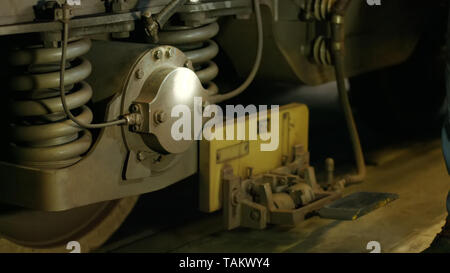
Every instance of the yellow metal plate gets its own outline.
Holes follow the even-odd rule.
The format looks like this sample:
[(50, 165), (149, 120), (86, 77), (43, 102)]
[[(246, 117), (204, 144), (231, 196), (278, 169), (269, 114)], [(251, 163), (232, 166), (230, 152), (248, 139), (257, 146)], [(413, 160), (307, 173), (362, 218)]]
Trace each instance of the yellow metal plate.
[[(261, 144), (270, 142), (271, 141), (256, 140), (213, 140), (209, 141), (205, 140), (200, 140), (200, 168), (199, 207), (201, 211), (208, 212), (213, 212), (222, 208), (222, 194), (221, 171), (224, 165), (227, 164), (231, 166), (236, 174), (243, 178), (248, 175), (248, 168), (252, 168), (252, 172), (254, 175), (266, 172), (282, 165), (283, 160), (289, 161), (293, 160), (293, 152), (292, 148), (296, 145), (300, 144), (304, 146), (306, 151), (308, 148), (308, 126), (309, 114), (307, 106), (302, 104), (294, 103), (280, 107), (279, 116), (279, 144), (277, 149), (273, 151), (261, 151)], [(244, 119), (246, 131), (248, 133), (249, 123), (249, 119), (257, 117), (251, 116)], [(236, 118), (234, 129), (236, 130), (238, 123)], [(226, 131), (226, 123), (222, 131)], [(268, 117), (270, 120), (270, 111)]]

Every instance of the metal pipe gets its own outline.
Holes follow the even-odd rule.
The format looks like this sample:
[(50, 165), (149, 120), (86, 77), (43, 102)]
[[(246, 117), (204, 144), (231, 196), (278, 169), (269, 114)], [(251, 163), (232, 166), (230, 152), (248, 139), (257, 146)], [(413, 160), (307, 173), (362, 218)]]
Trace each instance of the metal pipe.
[(337, 85), (341, 107), (343, 109), (347, 125), (353, 148), (357, 169), (357, 174), (345, 177), (345, 184), (349, 184), (362, 182), (365, 178), (366, 174), (366, 167), (359, 136), (355, 123), (345, 84), (345, 60), (344, 56), (345, 44), (345, 15), (352, 0), (338, 0), (335, 4), (332, 9), (331, 27), (332, 33), (332, 43), (331, 47), (332, 57), (334, 63)]
[(162, 29), (169, 19), (175, 14), (177, 10), (187, 2), (187, 0), (172, 0), (169, 4), (164, 7), (155, 17), (155, 20), (158, 24), (160, 29)]

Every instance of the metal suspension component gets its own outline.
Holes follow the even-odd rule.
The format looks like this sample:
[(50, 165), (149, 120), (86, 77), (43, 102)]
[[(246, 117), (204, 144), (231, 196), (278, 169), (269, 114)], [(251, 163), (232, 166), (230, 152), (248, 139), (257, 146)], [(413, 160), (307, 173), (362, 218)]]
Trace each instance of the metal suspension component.
[(332, 65), (332, 60), (331, 56), (330, 43), (331, 45), (330, 39), (323, 36), (318, 36), (314, 41), (313, 43), (311, 56), (313, 61), (317, 64), (322, 65)]
[[(11, 101), (9, 108), (11, 122), (10, 135), (9, 156), (13, 162), (29, 166), (45, 168), (59, 168), (66, 167), (75, 163), (81, 159), (80, 155), (86, 153), (92, 144), (92, 137), (90, 132), (81, 128), (65, 116), (59, 93), (60, 75), (60, 64), (62, 53), (60, 47), (48, 48), (41, 46), (34, 46), (27, 48), (16, 50), (10, 53), (9, 63), (19, 70), (21, 74), (11, 77), (9, 85), (11, 92)], [(89, 51), (91, 44), (90, 39), (79, 39), (70, 41), (67, 50), (67, 62), (65, 75), (66, 97), (69, 108), (76, 114), (77, 118), (88, 124), (92, 122), (93, 115), (90, 109), (84, 105), (92, 98), (92, 90), (89, 84), (84, 81), (91, 73), (91, 63), (84, 58), (80, 57)]]
[(177, 26), (172, 26), (168, 27), (159, 33), (159, 44), (172, 45), (181, 49), (192, 63), (195, 71), (201, 82), (210, 95), (217, 93), (218, 91), (217, 85), (212, 81), (218, 75), (219, 69), (217, 65), (211, 60), (217, 55), (219, 51), (218, 45), (210, 38), (216, 36), (219, 30), (219, 26), (216, 21), (199, 27)]
[(312, 20), (323, 21), (328, 20), (331, 14), (331, 10), (336, 0), (307, 0), (303, 9), (302, 19), (308, 21)]

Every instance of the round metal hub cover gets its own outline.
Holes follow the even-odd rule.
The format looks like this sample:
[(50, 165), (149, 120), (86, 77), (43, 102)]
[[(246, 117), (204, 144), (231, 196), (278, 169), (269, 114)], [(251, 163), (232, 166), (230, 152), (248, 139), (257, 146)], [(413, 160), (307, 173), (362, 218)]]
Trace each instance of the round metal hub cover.
[[(195, 131), (195, 121), (195, 116), (202, 115), (201, 103), (195, 108), (195, 99), (202, 101), (202, 97), (204, 90), (197, 76), (192, 70), (185, 68), (175, 68), (170, 67), (157, 70), (149, 77), (140, 96), (135, 101), (144, 103), (146, 99), (151, 98), (149, 104), (149, 118), (148, 122), (150, 137), (144, 135), (143, 138), (146, 143), (159, 152), (177, 154), (186, 151), (193, 142)], [(201, 126), (201, 118), (197, 121)]]
[[(160, 46), (145, 53), (137, 60), (131, 72), (123, 93), (123, 114), (128, 113), (132, 105), (138, 106), (143, 118), (143, 123), (136, 132), (124, 131), (127, 144), (130, 150), (145, 151), (145, 145), (149, 149), (164, 154), (179, 154), (185, 152), (193, 144), (195, 129), (201, 128), (202, 103), (194, 107), (194, 100), (203, 101), (207, 94), (200, 81), (192, 68), (192, 64), (180, 50), (170, 46)], [(200, 116), (200, 121), (195, 119)]]

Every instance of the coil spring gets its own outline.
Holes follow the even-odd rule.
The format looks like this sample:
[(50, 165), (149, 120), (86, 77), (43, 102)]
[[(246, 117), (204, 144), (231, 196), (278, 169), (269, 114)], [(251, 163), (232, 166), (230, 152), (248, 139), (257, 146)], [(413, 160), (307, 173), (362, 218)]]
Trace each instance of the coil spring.
[[(41, 45), (17, 50), (10, 53), (9, 63), (20, 71), (20, 75), (13, 76), (10, 81), (11, 97), (12, 101), (9, 108), (11, 115), (11, 120), (9, 153), (12, 161), (23, 165), (47, 168), (60, 168), (70, 166), (81, 159), (80, 155), (84, 154), (89, 149), (92, 142), (92, 137), (90, 132), (82, 129), (70, 120), (64, 114), (59, 92), (60, 74), (61, 49), (57, 47), (53, 48), (46, 48)], [(67, 50), (67, 63), (65, 77), (67, 96), (67, 102), (70, 109), (77, 114), (77, 118), (87, 123), (91, 123), (93, 118), (91, 110), (85, 104), (92, 98), (92, 89), (84, 80), (91, 74), (91, 63), (84, 58), (80, 57), (89, 51), (91, 44), (89, 38), (70, 41)]]
[(159, 44), (172, 45), (177, 47), (185, 53), (187, 57), (193, 64), (195, 72), (204, 86), (204, 87), (210, 94), (214, 94), (218, 92), (217, 86), (212, 80), (217, 77), (219, 70), (217, 65), (211, 60), (217, 55), (219, 50), (218, 46), (211, 38), (217, 35), (219, 28), (218, 22), (212, 22), (199, 27), (177, 26), (172, 26), (159, 33)]
[(314, 19), (320, 21), (326, 21), (331, 13), (331, 9), (334, 4), (337, 0), (311, 0), (307, 2), (306, 10), (311, 14)]
[(312, 53), (312, 57), (313, 61), (317, 64), (324, 65), (332, 65), (330, 46), (330, 42), (328, 38), (326, 38), (323, 36), (319, 36), (314, 40), (313, 44)]

